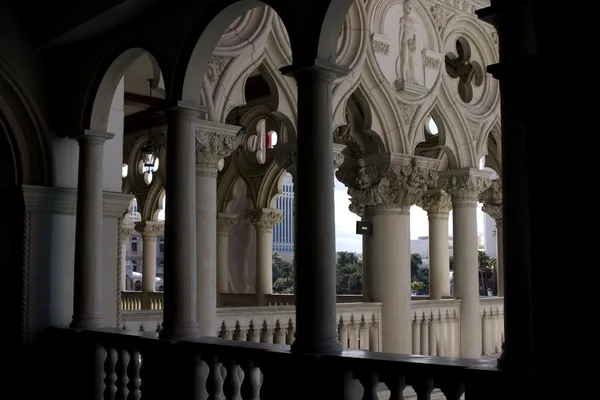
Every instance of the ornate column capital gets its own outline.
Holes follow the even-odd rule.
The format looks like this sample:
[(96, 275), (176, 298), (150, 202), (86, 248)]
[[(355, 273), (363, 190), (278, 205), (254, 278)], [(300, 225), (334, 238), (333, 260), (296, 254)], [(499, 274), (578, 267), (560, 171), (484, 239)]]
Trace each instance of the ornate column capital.
[(274, 226), (279, 223), (283, 220), (283, 216), (281, 210), (277, 209), (267, 208), (260, 208), (258, 209), (251, 210), (246, 214), (246, 219), (257, 228), (258, 231), (265, 233), (272, 232)]
[[(294, 177), (296, 176), (297, 157), (296, 142), (290, 142), (277, 146), (277, 152), (275, 156), (275, 161), (279, 166), (287, 171)], [(345, 159), (343, 152), (347, 145), (333, 143), (333, 170), (339, 168)]]
[(221, 160), (227, 157), (238, 147), (242, 144), (244, 134), (240, 134), (240, 126), (224, 124), (205, 120), (197, 120), (196, 125), (196, 170), (197, 176), (204, 176), (217, 177), (218, 173), (218, 165)]
[(155, 238), (161, 234), (164, 230), (164, 221), (141, 221), (135, 223), (135, 230), (141, 234), (144, 239), (149, 238)]
[(491, 182), (491, 186), (485, 190), (480, 194), (479, 201), (483, 203), (482, 211), (486, 213), (492, 217), (497, 222), (502, 220), (502, 179), (496, 179)]
[(126, 243), (129, 238), (132, 235), (136, 232), (134, 223), (132, 222), (126, 222), (124, 219), (121, 225), (121, 233), (120, 240), (121, 244)]
[(228, 232), (230, 228), (237, 224), (238, 220), (238, 214), (224, 213), (218, 213), (217, 220), (217, 230), (224, 233)]
[(425, 192), (423, 196), (418, 200), (416, 204), (427, 212), (429, 219), (449, 220), (449, 213), (452, 209), (452, 200), (450, 195), (443, 190), (438, 188), (439, 189), (431, 189)]
[(347, 160), (341, 168), (336, 173), (337, 178), (349, 188), (348, 193), (351, 198), (350, 211), (357, 213), (389, 213), (392, 209), (406, 211), (436, 182), (439, 160), (396, 153), (382, 153), (367, 156), (357, 160)]
[(491, 186), (490, 172), (473, 168), (463, 168), (440, 172), (438, 182), (438, 186), (444, 190), (452, 196), (452, 202), (453, 208), (462, 207), (476, 207), (481, 193)]

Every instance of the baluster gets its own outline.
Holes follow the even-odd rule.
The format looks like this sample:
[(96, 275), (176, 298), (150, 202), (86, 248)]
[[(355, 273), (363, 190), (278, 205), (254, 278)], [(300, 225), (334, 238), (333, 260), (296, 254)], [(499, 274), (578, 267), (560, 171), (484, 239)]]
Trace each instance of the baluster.
[(208, 395), (208, 400), (226, 400), (223, 391), (223, 379), (221, 369), (222, 363), (214, 356), (206, 360), (206, 362), (209, 368), (209, 372), (206, 384)]
[(429, 348), (429, 321), (427, 317), (423, 311), (421, 323), (421, 339), (420, 337), (421, 343), (421, 350), (420, 354), (426, 356), (430, 355)]
[(359, 349), (366, 350), (370, 350), (369, 326), (369, 325), (365, 319), (364, 315), (362, 315), (360, 324), (359, 325)]
[(114, 400), (117, 390), (116, 382), (117, 380), (116, 368), (117, 358), (117, 354), (115, 350), (109, 345), (105, 345), (106, 352), (106, 356), (104, 366), (105, 377), (104, 381), (105, 387), (103, 396), (105, 400)]
[(350, 323), (348, 326), (348, 348), (354, 349), (358, 349), (358, 326), (356, 322), (355, 323), (354, 315), (351, 315), (350, 319)]
[(341, 315), (339, 320), (338, 327), (338, 338), (344, 349), (348, 348), (348, 333), (347, 326), (346, 326), (342, 315)]
[(246, 340), (249, 342), (259, 342), (259, 333), (255, 328), (253, 321), (251, 320), (250, 322), (248, 331), (246, 336)]
[(261, 343), (265, 343), (272, 344), (274, 340), (273, 339), (273, 331), (270, 329), (266, 320), (264, 320), (263, 323), (262, 328), (260, 332), (260, 341)]
[(452, 381), (448, 382), (443, 383), (445, 384), (440, 385), (440, 389), (446, 398), (446, 400), (460, 400), (465, 391), (465, 388), (463, 382), (457, 381)]
[(422, 354), (421, 352), (420, 339), (420, 322), (416, 313), (417, 312), (415, 312), (412, 324), (412, 350), (413, 354)]
[(431, 394), (434, 389), (434, 383), (433, 379), (427, 379), (417, 378), (411, 380), (411, 385), (417, 396), (417, 400), (431, 400)]
[(295, 340), (295, 330), (293, 322), (291, 318), (290, 317), (286, 333), (286, 344), (291, 345)]
[(429, 355), (432, 356), (437, 356), (437, 347), (436, 349), (437, 341), (437, 321), (432, 311), (429, 318), (430, 322), (429, 327)]
[(285, 330), (281, 326), (280, 320), (278, 318), (276, 321), (274, 333), (274, 342), (277, 344), (286, 344), (286, 334)]
[(363, 387), (364, 392), (362, 400), (378, 400), (377, 388), (379, 383), (378, 379), (378, 375), (374, 373), (361, 373), (358, 377), (359, 381)]
[(123, 349), (118, 351), (118, 357), (115, 369), (117, 377), (116, 384), (117, 389), (115, 396), (116, 400), (127, 400), (128, 391), (128, 384), (129, 380), (127, 372), (129, 361), (129, 355), (127, 351)]
[(389, 373), (383, 376), (383, 381), (387, 387), (390, 393), (389, 400), (404, 400), (404, 391), (406, 387), (405, 377), (400, 375), (392, 374)]
[(130, 354), (130, 361), (127, 370), (129, 381), (127, 386), (129, 390), (129, 393), (126, 400), (141, 400), (141, 390), (140, 392), (141, 382), (140, 372), (142, 363), (141, 354), (135, 349), (131, 349)]
[(227, 400), (242, 400), (241, 394), (240, 383), (238, 377), (238, 371), (239, 369), (234, 359), (229, 359), (226, 364), (226, 376), (225, 376), (223, 392)]
[(236, 321), (236, 322), (234, 331), (232, 337), (233, 335), (233, 340), (240, 341), (246, 341), (246, 336), (242, 330), (241, 327), (239, 320)]
[(241, 395), (243, 400), (260, 400), (259, 392), (260, 393), (259, 371), (254, 364), (253, 360), (247, 360), (242, 363), (242, 368), (244, 373), (244, 377), (241, 386)]

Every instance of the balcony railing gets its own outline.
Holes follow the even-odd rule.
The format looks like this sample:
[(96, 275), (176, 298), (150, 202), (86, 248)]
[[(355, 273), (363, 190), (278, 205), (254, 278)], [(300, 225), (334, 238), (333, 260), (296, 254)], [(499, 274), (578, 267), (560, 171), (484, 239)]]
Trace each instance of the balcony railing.
[(320, 399), (403, 399), (406, 392), (420, 400), (429, 400), (437, 388), (448, 400), (459, 400), (464, 393), (467, 400), (485, 400), (533, 398), (533, 377), (530, 373), (500, 371), (488, 360), (469, 360), (450, 358), (396, 355), (358, 350), (350, 350), (338, 355), (298, 355), (291, 352), (289, 346), (224, 340), (216, 338), (205, 338), (187, 341), (160, 340), (155, 332), (128, 332), (118, 329), (86, 330), (79, 331), (62, 328), (51, 328), (45, 336), (42, 347), (45, 351), (39, 359), (39, 367), (47, 371), (42, 377), (50, 383), (62, 385), (61, 397), (69, 399), (179, 399), (184, 400), (225, 399), (229, 400)]
[[(224, 339), (262, 343), (292, 344), (294, 339), (295, 325), (295, 306), (273, 301), (274, 305), (257, 307), (251, 306), (222, 307), (217, 310), (219, 329), (214, 335)], [(424, 300), (412, 301), (413, 316), (412, 327), (412, 353), (416, 355), (454, 357), (460, 356), (460, 300), (451, 299), (437, 300)], [(362, 296), (338, 296), (337, 314), (339, 338), (345, 348), (381, 351), (382, 346), (381, 317), (383, 304), (362, 302)], [(482, 340), (482, 355), (487, 355), (500, 353), (503, 340), (503, 298), (493, 297), (483, 297), (480, 301)], [(123, 329), (135, 331), (160, 331), (162, 323), (162, 309), (134, 310), (121, 312), (120, 325)], [(240, 295), (249, 300), (252, 295)], [(131, 296), (131, 292), (124, 292), (124, 296)], [(129, 298), (139, 298), (139, 291), (136, 297)], [(153, 298), (154, 293), (149, 295)]]

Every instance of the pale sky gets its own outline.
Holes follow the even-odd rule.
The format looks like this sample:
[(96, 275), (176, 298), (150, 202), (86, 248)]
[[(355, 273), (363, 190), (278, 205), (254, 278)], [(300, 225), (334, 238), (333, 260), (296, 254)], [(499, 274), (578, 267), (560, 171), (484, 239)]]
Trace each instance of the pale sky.
[[(340, 182), (336, 179), (334, 195), (335, 203), (336, 241), (336, 245), (337, 251), (349, 251), (362, 253), (362, 237), (356, 234), (356, 222), (360, 218), (349, 211), (348, 207), (350, 203), (345, 185)], [(416, 239), (420, 236), (428, 236), (428, 222), (427, 213), (419, 207), (413, 206), (410, 211), (411, 221), (411, 239)], [(477, 212), (477, 227), (480, 234), (483, 232), (483, 213), (481, 210), (481, 204), (479, 204)], [(449, 225), (449, 234), (452, 235), (452, 212), (450, 212)]]

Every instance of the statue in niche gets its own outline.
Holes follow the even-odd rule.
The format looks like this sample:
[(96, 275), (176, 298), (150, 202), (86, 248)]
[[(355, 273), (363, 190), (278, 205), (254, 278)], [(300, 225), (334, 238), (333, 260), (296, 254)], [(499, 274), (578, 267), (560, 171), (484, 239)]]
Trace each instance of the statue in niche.
[(247, 187), (243, 179), (238, 178), (234, 184), (231, 208), (231, 212), (239, 215), (240, 219), (238, 223), (230, 229), (228, 243), (228, 275), (229, 289), (230, 293), (251, 293), (254, 291), (255, 273), (255, 231), (253, 227), (244, 217), (248, 210), (253, 208), (253, 203), (251, 199), (247, 197)]
[(396, 61), (396, 70), (398, 78), (396, 85), (401, 91), (405, 84), (417, 84), (414, 67), (414, 55), (417, 49), (417, 45), (416, 24), (414, 20), (411, 16), (412, 8), (411, 0), (405, 0), (403, 6), (403, 15), (399, 21), (399, 55)]

